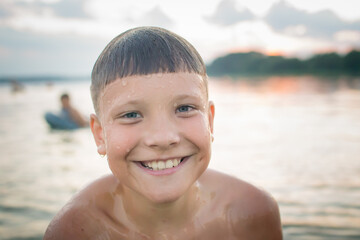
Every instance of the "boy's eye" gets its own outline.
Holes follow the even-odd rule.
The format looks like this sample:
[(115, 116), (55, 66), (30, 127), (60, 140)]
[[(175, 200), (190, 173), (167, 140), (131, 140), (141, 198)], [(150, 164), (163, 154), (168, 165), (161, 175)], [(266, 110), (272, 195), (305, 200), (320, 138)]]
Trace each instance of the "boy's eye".
[(190, 107), (188, 106), (182, 106), (178, 108), (178, 111), (181, 112), (186, 112), (190, 110)]
[(178, 107), (176, 111), (182, 113), (184, 113), (194, 110), (194, 107), (188, 105), (185, 105)]
[(115, 116), (114, 119), (118, 119), (116, 120), (121, 124), (134, 124), (142, 121), (143, 116), (142, 116), (140, 112), (136, 112), (136, 111), (133, 112), (129, 111)]
[(130, 112), (128, 113), (127, 113), (123, 115), (122, 114), (122, 118), (137, 118), (141, 117), (139, 113), (134, 112)]

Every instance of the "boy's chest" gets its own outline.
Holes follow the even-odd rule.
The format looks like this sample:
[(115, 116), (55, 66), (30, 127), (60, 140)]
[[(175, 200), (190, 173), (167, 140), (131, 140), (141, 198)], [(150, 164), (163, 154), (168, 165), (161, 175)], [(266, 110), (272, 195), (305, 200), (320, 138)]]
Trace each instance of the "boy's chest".
[(234, 236), (233, 226), (225, 221), (221, 218), (217, 218), (212, 220), (204, 221), (195, 221), (186, 225), (187, 226), (180, 227), (175, 230), (169, 230), (163, 229), (159, 231), (154, 231), (150, 233), (146, 233), (140, 230), (128, 227), (124, 227), (124, 225), (120, 228), (113, 226), (106, 229), (107, 234), (103, 235), (107, 237), (102, 239), (117, 240), (121, 239), (138, 240), (136, 239), (143, 240), (183, 240), (185, 239), (190, 240), (194, 239), (195, 240), (206, 240), (233, 239), (239, 239)]

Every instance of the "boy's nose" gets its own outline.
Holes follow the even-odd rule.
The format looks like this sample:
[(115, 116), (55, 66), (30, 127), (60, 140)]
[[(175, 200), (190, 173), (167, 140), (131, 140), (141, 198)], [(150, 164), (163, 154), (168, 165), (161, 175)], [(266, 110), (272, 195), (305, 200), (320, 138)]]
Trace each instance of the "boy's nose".
[(167, 123), (163, 122), (163, 123), (150, 126), (148, 131), (146, 131), (144, 142), (146, 146), (153, 148), (165, 149), (177, 145), (180, 141), (180, 137), (177, 131), (175, 126), (168, 122)]

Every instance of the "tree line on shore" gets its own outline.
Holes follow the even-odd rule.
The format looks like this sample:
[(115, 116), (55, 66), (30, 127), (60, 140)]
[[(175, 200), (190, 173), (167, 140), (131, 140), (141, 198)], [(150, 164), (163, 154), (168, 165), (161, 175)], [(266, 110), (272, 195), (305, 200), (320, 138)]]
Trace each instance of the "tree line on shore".
[(314, 55), (310, 58), (303, 60), (296, 58), (286, 58), (282, 56), (268, 56), (258, 52), (236, 53), (232, 53), (214, 60), (211, 64), (207, 65), (207, 71), (209, 76), (220, 76), (227, 75), (234, 76), (239, 75), (286, 74), (331, 74), (360, 75), (360, 51), (357, 50), (353, 50), (342, 56), (335, 52)]

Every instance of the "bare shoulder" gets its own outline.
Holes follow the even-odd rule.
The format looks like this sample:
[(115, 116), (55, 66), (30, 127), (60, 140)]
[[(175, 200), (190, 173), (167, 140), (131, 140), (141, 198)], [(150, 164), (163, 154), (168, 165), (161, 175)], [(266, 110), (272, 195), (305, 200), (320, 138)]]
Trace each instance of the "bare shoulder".
[(230, 222), (234, 234), (240, 239), (272, 239), (277, 240), (282, 239), (282, 233), (279, 209), (276, 200), (267, 192), (249, 183), (231, 176), (208, 169), (201, 179), (207, 185), (211, 186), (209, 190), (217, 193), (218, 198), (216, 203), (223, 206), (227, 213), (227, 217)]
[(104, 213), (102, 206), (104, 203), (101, 198), (99, 203), (98, 196), (106, 196), (116, 184), (116, 180), (111, 175), (105, 176), (93, 182), (77, 193), (71, 199), (57, 214), (50, 223), (46, 231), (43, 240), (68, 239), (98, 239), (102, 234), (106, 234), (106, 229), (101, 220)]

